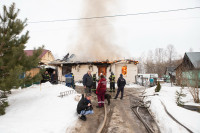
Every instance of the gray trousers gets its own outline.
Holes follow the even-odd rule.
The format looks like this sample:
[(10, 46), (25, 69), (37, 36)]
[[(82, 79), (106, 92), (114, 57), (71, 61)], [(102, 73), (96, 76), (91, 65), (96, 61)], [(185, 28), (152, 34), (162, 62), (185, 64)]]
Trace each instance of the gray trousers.
[(85, 89), (85, 93), (91, 93), (91, 91), (92, 87), (86, 87)]

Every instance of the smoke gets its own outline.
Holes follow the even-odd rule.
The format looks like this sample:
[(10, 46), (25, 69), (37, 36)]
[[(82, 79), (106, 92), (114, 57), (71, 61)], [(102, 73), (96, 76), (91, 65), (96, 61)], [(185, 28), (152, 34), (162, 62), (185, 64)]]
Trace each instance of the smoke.
[[(114, 20), (114, 18), (102, 18), (104, 19), (99, 19), (81, 20), (79, 23), (79, 35), (77, 39), (78, 40), (76, 44), (72, 46), (71, 52), (76, 55), (76, 60), (83, 61), (98, 61), (113, 60), (120, 59), (124, 58), (127, 54), (128, 53), (123, 50), (123, 48), (119, 46), (115, 43), (116, 39), (114, 33), (115, 32), (112, 23)], [(111, 15), (110, 13), (113, 8), (113, 6), (117, 7), (117, 3), (113, 0), (84, 0), (83, 5), (84, 3), (82, 14), (83, 17), (97, 17)]]

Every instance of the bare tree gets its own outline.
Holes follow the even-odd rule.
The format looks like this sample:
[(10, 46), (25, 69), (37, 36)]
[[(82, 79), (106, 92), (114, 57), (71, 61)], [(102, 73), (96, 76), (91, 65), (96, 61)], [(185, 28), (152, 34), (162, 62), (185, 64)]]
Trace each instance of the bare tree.
[(168, 46), (167, 44), (166, 53), (167, 56), (166, 56), (168, 59), (169, 65), (172, 65), (172, 60), (175, 60), (175, 58), (177, 55), (177, 53), (175, 49), (174, 45), (169, 44)]
[(139, 62), (138, 66), (137, 64), (138, 68), (138, 73), (145, 73), (146, 72), (145, 69), (146, 71), (145, 66), (145, 62), (144, 64), (145, 60), (145, 54), (143, 52), (142, 56), (137, 59)]
[(145, 64), (145, 68), (147, 73), (154, 73), (155, 72), (155, 68), (154, 70), (155, 66), (153, 58), (153, 52), (150, 50), (148, 53), (146, 60), (144, 64)]

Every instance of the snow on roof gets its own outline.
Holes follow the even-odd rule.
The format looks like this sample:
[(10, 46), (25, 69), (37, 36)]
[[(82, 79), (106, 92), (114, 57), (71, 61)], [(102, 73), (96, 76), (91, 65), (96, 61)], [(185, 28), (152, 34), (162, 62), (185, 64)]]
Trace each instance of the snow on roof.
[[(24, 52), (25, 52), (27, 56), (32, 56), (34, 51), (35, 50), (24, 50)], [(39, 57), (40, 58), (41, 58), (50, 50), (46, 50), (44, 49), (42, 53)]]
[(200, 52), (187, 52), (184, 54), (186, 54), (195, 68), (200, 68)]

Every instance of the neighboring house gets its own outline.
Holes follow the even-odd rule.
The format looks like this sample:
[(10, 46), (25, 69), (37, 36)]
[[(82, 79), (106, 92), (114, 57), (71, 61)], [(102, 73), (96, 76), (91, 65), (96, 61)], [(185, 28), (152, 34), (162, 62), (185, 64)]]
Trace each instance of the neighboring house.
[(189, 52), (185, 53), (182, 63), (176, 68), (176, 82), (178, 85), (189, 86), (199, 86), (200, 88), (200, 52)]
[[(38, 64), (43, 65), (48, 65), (49, 62), (50, 64), (50, 62), (55, 60), (53, 55), (50, 50), (46, 50), (44, 49), (42, 53), (39, 57), (40, 59), (40, 63)], [(25, 52), (27, 56), (32, 56), (33, 55), (33, 51), (35, 50), (24, 50), (24, 52)]]
[(176, 75), (175, 68), (177, 67), (166, 67), (165, 74), (164, 78), (165, 82), (170, 83), (172, 81), (174, 83), (175, 83), (175, 79)]
[[(31, 77), (32, 77), (39, 73), (40, 69), (39, 66), (44, 65), (45, 66), (49, 65), (47, 64), (54, 60), (54, 57), (50, 50), (45, 50), (45, 48), (40, 56), (39, 55), (40, 61), (38, 65), (38, 68), (33, 68), (29, 71), (26, 72), (26, 75), (29, 75), (30, 73)], [(35, 50), (24, 50), (24, 52), (25, 52), (27, 56), (32, 56), (34, 51)]]
[(65, 74), (71, 73), (71, 72), (73, 73), (75, 77), (75, 81), (82, 81), (83, 75), (87, 73), (88, 69), (92, 71), (92, 75), (95, 74), (97, 75), (97, 79), (100, 74), (101, 73), (106, 76), (106, 79), (109, 80), (109, 77), (112, 71), (114, 73), (116, 77), (115, 79), (117, 82), (117, 80), (121, 73), (122, 75), (123, 73), (125, 80), (126, 78), (127, 83), (131, 83), (135, 82), (135, 77), (138, 73), (138, 71), (137, 67), (138, 61), (128, 60), (120, 60), (109, 62), (111, 61), (90, 61), (86, 62), (76, 61), (68, 61), (70, 60), (65, 61), (57, 60), (52, 62), (48, 64), (51, 65), (53, 65), (57, 67), (58, 73), (58, 80), (61, 81), (65, 81)]

